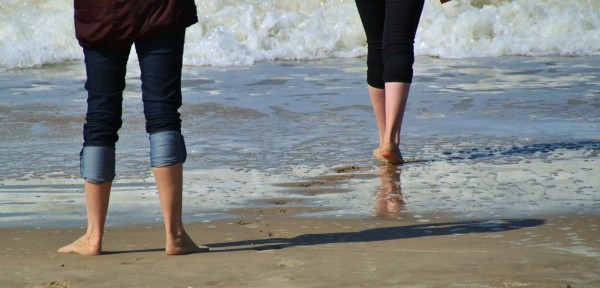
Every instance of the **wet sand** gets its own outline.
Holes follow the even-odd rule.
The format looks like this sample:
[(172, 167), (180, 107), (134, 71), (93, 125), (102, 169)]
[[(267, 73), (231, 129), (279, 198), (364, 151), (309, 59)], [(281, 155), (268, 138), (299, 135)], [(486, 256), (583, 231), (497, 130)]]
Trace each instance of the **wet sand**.
[(303, 211), (284, 204), (268, 208), (237, 210), (238, 218), (188, 224), (188, 230), (193, 238), (211, 247), (211, 252), (184, 256), (166, 256), (163, 249), (163, 229), (155, 225), (113, 228), (107, 230), (104, 244), (105, 256), (57, 255), (56, 248), (78, 237), (83, 229), (51, 228), (32, 229), (20, 228), (0, 230), (0, 258), (0, 287), (381, 287), (600, 287), (600, 237), (598, 216), (540, 217), (520, 219), (473, 219), (463, 221), (438, 215), (428, 215), (433, 221), (424, 224), (415, 218), (399, 220), (376, 218), (359, 219), (301, 218), (292, 215)]

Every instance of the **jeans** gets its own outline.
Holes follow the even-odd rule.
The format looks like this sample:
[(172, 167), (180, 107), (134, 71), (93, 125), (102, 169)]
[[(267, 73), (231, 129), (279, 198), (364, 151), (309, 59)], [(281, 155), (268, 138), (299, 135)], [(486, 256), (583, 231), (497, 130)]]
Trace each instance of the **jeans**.
[[(150, 139), (150, 154), (152, 167), (162, 167), (184, 162), (186, 158), (185, 144), (181, 131), (181, 121), (178, 109), (182, 106), (181, 83), (181, 72), (185, 30), (162, 37), (135, 43), (141, 72), (142, 98), (146, 123), (145, 127)], [(86, 120), (83, 129), (84, 144), (80, 156), (81, 176), (89, 182), (100, 183), (114, 180), (115, 174), (115, 144), (118, 140), (118, 131), (122, 125), (122, 95), (125, 88), (125, 77), (128, 58), (131, 49), (130, 45), (120, 49), (84, 48), (87, 79), (85, 87), (88, 92)]]
[(396, 82), (411, 83), (413, 75), (414, 51), (414, 41), (424, 4), (424, 0), (356, 0), (357, 8), (366, 34), (368, 47), (367, 64), (367, 83), (373, 87), (383, 89), (385, 82)]

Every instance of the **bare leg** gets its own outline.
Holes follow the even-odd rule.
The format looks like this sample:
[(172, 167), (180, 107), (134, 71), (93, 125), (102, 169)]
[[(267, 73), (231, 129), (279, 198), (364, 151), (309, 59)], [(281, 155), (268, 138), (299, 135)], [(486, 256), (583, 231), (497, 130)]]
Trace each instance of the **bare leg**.
[(385, 122), (386, 124), (381, 151), (383, 157), (387, 159), (390, 164), (400, 164), (404, 163), (399, 150), (400, 134), (401, 127), (404, 114), (410, 89), (410, 83), (390, 82), (385, 83)]
[(384, 135), (386, 127), (385, 107), (386, 103), (385, 94), (385, 90), (369, 86), (368, 85), (368, 89), (370, 96), (371, 102), (376, 119), (378, 127), (379, 133), (379, 148), (381, 148), (381, 144), (383, 143)]
[(152, 169), (157, 185), (165, 224), (166, 238), (166, 253), (169, 255), (181, 255), (208, 251), (207, 247), (198, 247), (184, 230), (182, 219), (182, 192), (183, 170), (183, 164), (179, 163), (170, 166), (154, 168)]
[(387, 161), (381, 154), (381, 150), (385, 131), (386, 127), (385, 118), (385, 90), (373, 87), (369, 85), (368, 88), (369, 93), (379, 132), (379, 144), (377, 148), (373, 152), (374, 156), (381, 161), (385, 162)]
[(88, 221), (87, 231), (84, 235), (72, 243), (57, 250), (60, 253), (72, 253), (86, 255), (98, 255), (102, 253), (102, 240), (109, 202), (110, 190), (113, 182), (107, 182), (99, 184), (96, 184), (85, 181), (84, 186), (86, 198), (86, 205)]

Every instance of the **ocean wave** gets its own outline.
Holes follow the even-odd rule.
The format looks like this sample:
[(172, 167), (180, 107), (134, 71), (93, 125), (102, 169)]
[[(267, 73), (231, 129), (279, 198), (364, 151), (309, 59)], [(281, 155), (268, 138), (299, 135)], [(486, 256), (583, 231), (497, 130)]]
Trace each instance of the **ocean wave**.
[[(315, 0), (293, 1), (258, 0), (197, 0), (199, 23), (188, 29), (184, 65), (211, 65), (216, 66), (251, 65), (258, 61), (279, 59), (296, 60), (306, 60), (339, 57), (356, 57), (366, 55), (365, 37), (353, 0)], [(449, 58), (488, 57), (507, 55), (541, 56), (550, 55), (600, 55), (600, 0), (521, 0), (517, 1), (499, 0), (455, 0), (443, 5), (436, 1), (426, 1), (415, 43), (415, 54)], [(81, 59), (83, 54), (74, 37), (72, 0), (3, 0), (0, 6), (0, 67), (5, 69), (30, 67)]]

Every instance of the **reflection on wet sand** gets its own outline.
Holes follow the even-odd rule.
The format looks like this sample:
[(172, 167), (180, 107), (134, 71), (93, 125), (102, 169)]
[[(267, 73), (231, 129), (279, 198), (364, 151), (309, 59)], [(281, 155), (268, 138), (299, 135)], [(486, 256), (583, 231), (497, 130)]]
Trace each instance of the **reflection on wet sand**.
[(400, 181), (400, 177), (402, 169), (402, 166), (388, 165), (384, 165), (380, 167), (380, 184), (376, 190), (375, 210), (374, 212), (375, 216), (394, 219), (398, 218), (405, 205), (402, 195), (402, 191)]

